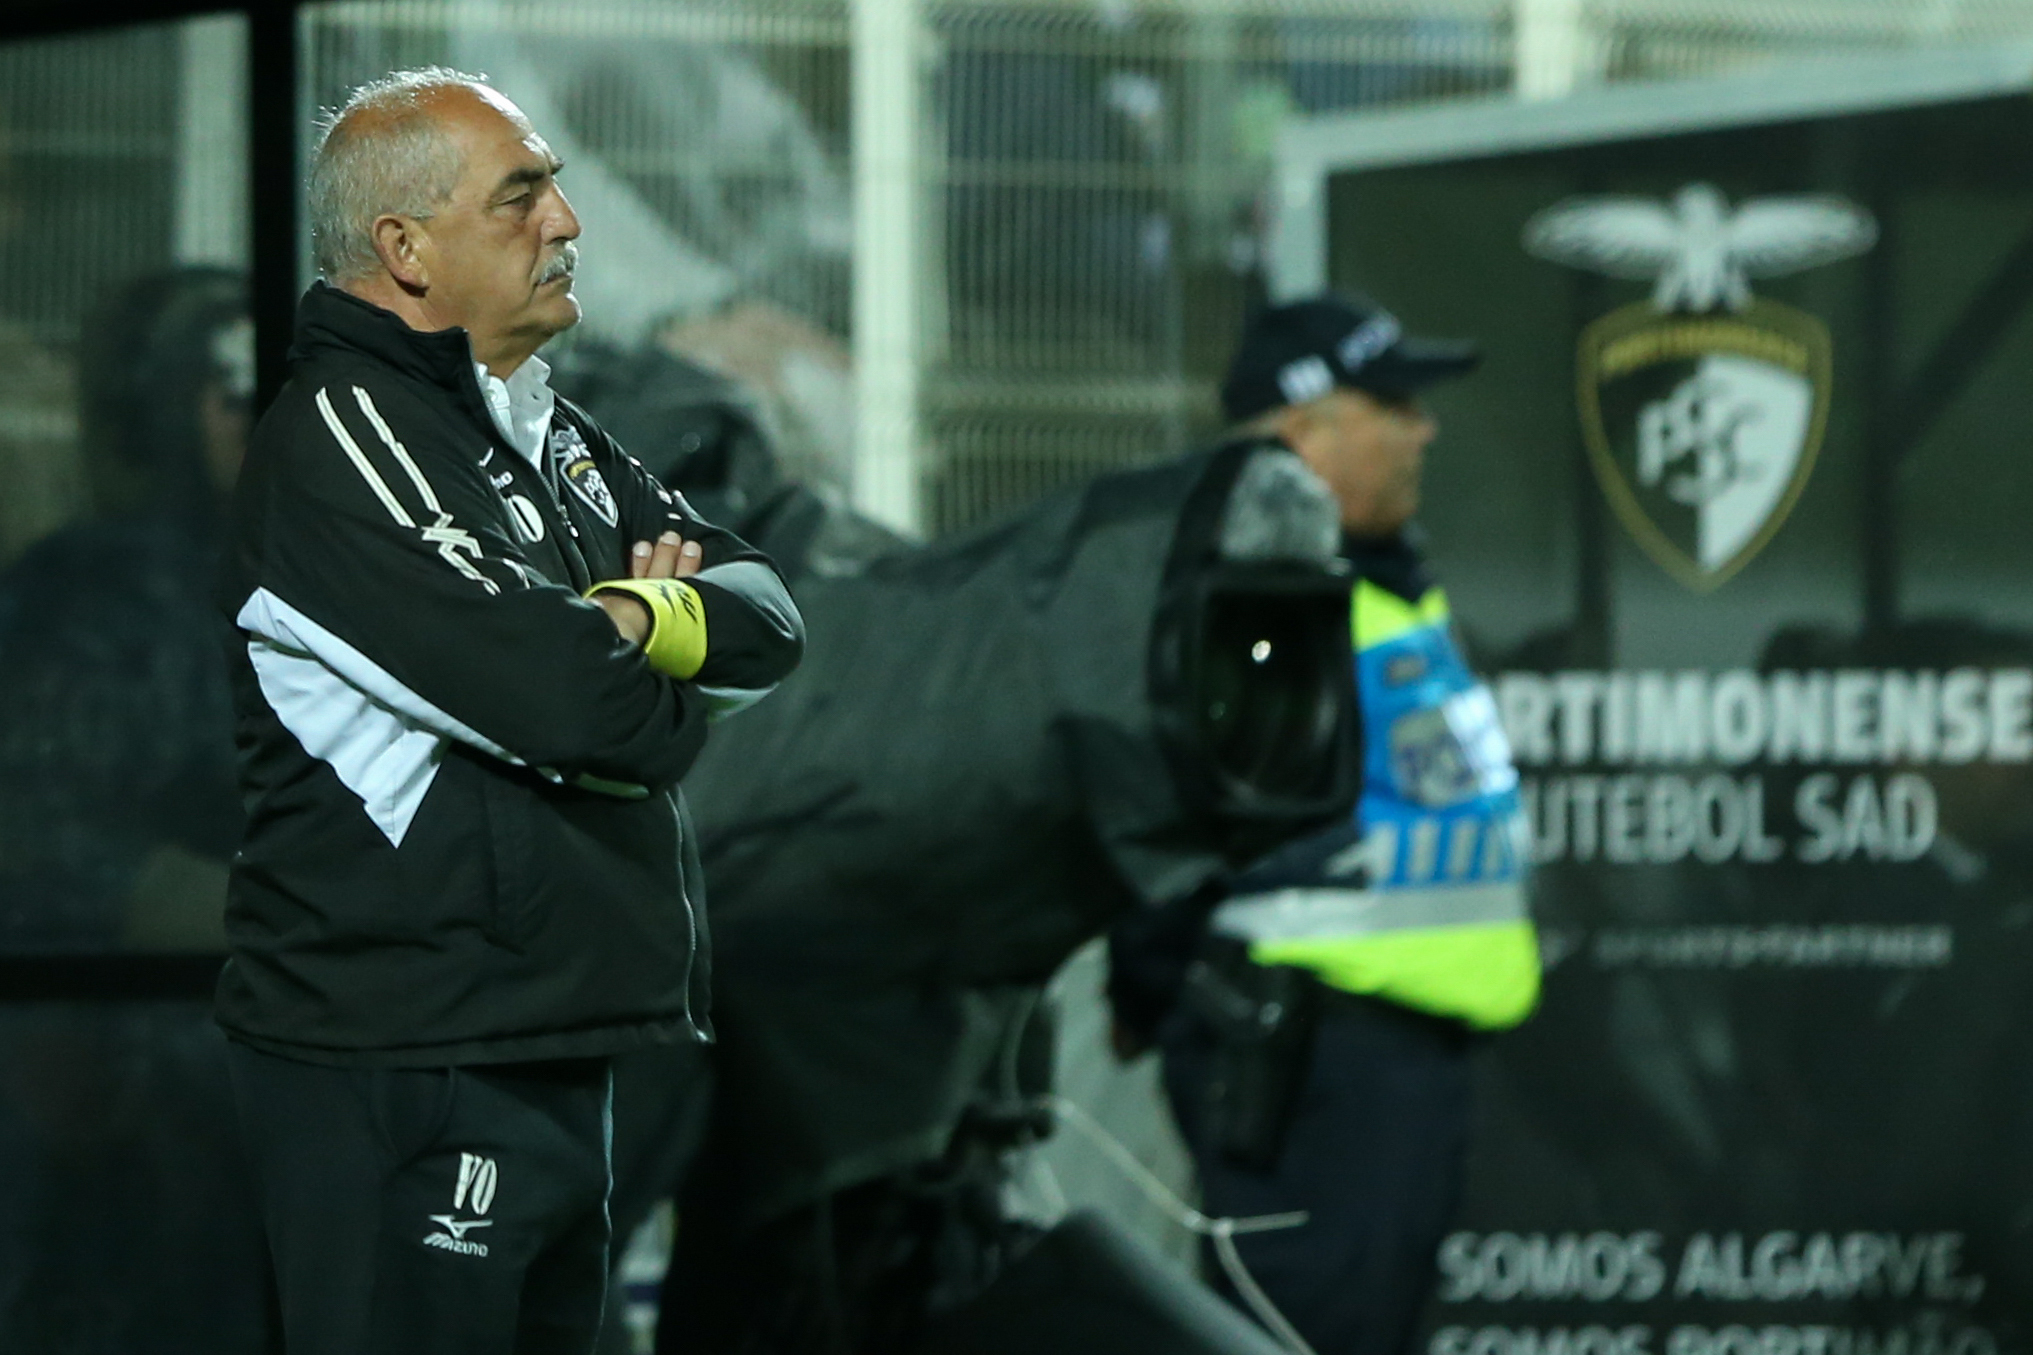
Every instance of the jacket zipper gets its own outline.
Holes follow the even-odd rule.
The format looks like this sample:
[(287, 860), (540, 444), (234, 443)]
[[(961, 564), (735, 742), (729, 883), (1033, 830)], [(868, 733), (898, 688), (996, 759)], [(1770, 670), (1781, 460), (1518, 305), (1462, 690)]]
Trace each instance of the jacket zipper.
[(564, 534), (556, 540), (560, 556), (565, 560), (568, 575), (574, 573), (573, 564), (577, 565), (576, 573), (584, 576), (585, 582), (573, 581), (574, 586), (582, 591), (596, 581), (582, 551), (579, 547), (577, 527), (564, 500), (561, 487), (553, 483), (551, 459), (546, 445), (539, 467), (533, 468), (564, 528)]
[[(506, 458), (511, 467), (525, 466), (532, 470), (566, 530), (564, 536), (556, 538), (560, 553), (566, 560), (568, 572), (575, 561), (591, 586), (592, 572), (578, 547), (576, 525), (563, 498), (563, 489), (547, 442), (536, 464), (532, 465), (511, 447), (507, 449)], [(690, 1005), (691, 981), (698, 959), (699, 935), (696, 911), (690, 899), (684, 867), (684, 816), (673, 792), (671, 801), (674, 829), (678, 836), (679, 891), (687, 926), (687, 953), (681, 980), (681, 1011), (695, 1039), (703, 1042), (705, 1036)]]
[(671, 797), (674, 825), (677, 836), (679, 892), (687, 923), (687, 955), (682, 976), (681, 1008), (695, 1041), (704, 1042), (705, 1036), (690, 1006), (691, 979), (697, 962), (699, 943), (697, 920), (689, 895), (685, 866), (685, 819), (677, 798), (678, 791), (672, 790)]

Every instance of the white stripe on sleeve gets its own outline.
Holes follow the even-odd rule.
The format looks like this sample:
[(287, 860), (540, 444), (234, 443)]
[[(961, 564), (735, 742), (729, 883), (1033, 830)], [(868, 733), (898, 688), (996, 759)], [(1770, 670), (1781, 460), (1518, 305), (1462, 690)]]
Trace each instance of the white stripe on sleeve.
[(352, 391), (359, 408), (414, 485), (435, 522), (420, 527), (390, 489), (331, 406), (328, 390), (322, 387), (314, 398), (322, 418), (353, 464), (400, 526), (417, 530), (426, 541), (436, 547), (437, 554), (458, 573), (481, 586), (488, 594), (498, 594), (501, 587), (472, 564), (484, 554), (478, 541), (469, 531), (456, 527), (412, 456), (394, 435), (365, 389), (354, 385)]
[(357, 470), (399, 525), (413, 529), (416, 524), (369, 461), (333, 409), (326, 389), (321, 388), (314, 397), (314, 401), (326, 425)]

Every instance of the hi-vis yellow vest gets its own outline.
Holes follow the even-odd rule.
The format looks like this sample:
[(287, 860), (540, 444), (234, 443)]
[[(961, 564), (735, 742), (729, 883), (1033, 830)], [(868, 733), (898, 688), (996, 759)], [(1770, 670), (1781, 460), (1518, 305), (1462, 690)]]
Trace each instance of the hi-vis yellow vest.
[(1514, 765), (1490, 692), (1470, 671), (1452, 639), (1446, 596), (1436, 587), (1411, 603), (1365, 580), (1355, 588), (1352, 623), (1365, 738), (1363, 796), (1352, 821), (1281, 851), (1244, 875), (1213, 918), (1216, 932), (1246, 940), (1257, 963), (1303, 966), (1334, 987), (1492, 1030), (1514, 1026), (1531, 1013), (1540, 991), (1539, 952), (1524, 890), (1528, 845)]

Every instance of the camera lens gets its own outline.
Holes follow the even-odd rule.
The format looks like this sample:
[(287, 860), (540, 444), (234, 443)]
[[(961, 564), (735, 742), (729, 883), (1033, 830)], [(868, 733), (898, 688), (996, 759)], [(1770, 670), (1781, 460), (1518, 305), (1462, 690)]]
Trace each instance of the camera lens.
[(1345, 666), (1324, 647), (1346, 635), (1339, 601), (1332, 597), (1223, 591), (1210, 597), (1199, 659), (1197, 701), (1202, 745), (1233, 792), (1246, 798), (1283, 799), (1317, 796), (1333, 773), (1338, 709)]

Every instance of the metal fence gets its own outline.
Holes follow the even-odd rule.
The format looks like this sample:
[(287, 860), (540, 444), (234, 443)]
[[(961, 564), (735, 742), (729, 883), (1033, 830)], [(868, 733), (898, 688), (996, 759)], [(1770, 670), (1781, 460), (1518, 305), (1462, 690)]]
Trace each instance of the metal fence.
[(0, 47), (0, 483), (0, 564), (85, 509), (86, 488), (76, 457), (75, 356), (80, 318), (115, 283), (170, 260), (176, 140), (171, 133), (178, 83), (176, 29), (162, 25), (105, 36), (45, 39)]
[[(1216, 430), (1215, 386), (1227, 346), (1261, 288), (1262, 188), (1277, 127), (1290, 116), (1468, 97), (1553, 97), (1594, 83), (1679, 77), (1794, 57), (2033, 34), (2029, 0), (1166, 0), (858, 0), (899, 14), (918, 42), (914, 87), (898, 105), (911, 119), (908, 275), (863, 270), (864, 287), (905, 287), (912, 314), (878, 350), (908, 371), (864, 374), (861, 452), (902, 460), (904, 476), (865, 506), (933, 535), (964, 527), (1094, 471), (1177, 452)], [(484, 70), (522, 101), (568, 152), (568, 187), (597, 239), (584, 275), (590, 334), (625, 343), (656, 342), (731, 369), (757, 388), (798, 473), (848, 492), (855, 483), (853, 196), (858, 165), (895, 162), (854, 155), (853, 12), (845, 0), (617, 0), (563, 7), (508, 0), (364, 0), (308, 10), (305, 44), (315, 103), (335, 103), (351, 84), (397, 66), (437, 61)]]
[(923, 12), (931, 39), (923, 172), (941, 231), (924, 251), (926, 311), (920, 360), (922, 524), (934, 533), (960, 527), (1048, 488), (1127, 460), (1176, 452), (1216, 430), (1215, 388), (1227, 348), (1259, 290), (1267, 162), (1276, 127), (1288, 117), (1460, 98), (1554, 97), (1600, 82), (1677, 78), (1790, 59), (2033, 34), (2033, 4), (1936, 0), (1437, 0), (1312, 4), (1283, 0), (1156, 4), (938, 2)]
[[(1277, 128), (1292, 116), (1458, 98), (1555, 97), (1600, 82), (1668, 79), (1787, 59), (2033, 38), (2033, 0), (853, 0), (375, 0), (304, 8), (302, 127), (362, 79), (436, 61), (487, 72), (531, 112), (571, 162), (566, 184), (587, 222), (585, 339), (658, 344), (728, 369), (757, 389), (795, 472), (846, 491), (863, 479), (856, 451), (883, 450), (904, 470), (867, 504), (936, 534), (966, 527), (1091, 473), (1182, 450), (1217, 426), (1214, 384), (1240, 320), (1261, 290), (1265, 177)], [(19, 567), (97, 509), (82, 455), (80, 385), (105, 302), (176, 265), (247, 267), (246, 21), (232, 17), (0, 43), (0, 569)], [(0, 1305), (0, 1345), (10, 1350), (259, 1349), (259, 1240), (232, 1156), (215, 1035), (197, 1007), (163, 1011), (21, 1008), (0, 1029), (0, 1140), (22, 1189), (0, 1194), (0, 1269), (23, 1278)], [(215, 949), (221, 860), (162, 840), (137, 803), (191, 800), (177, 779), (140, 776), (138, 751), (175, 741), (224, 750), (223, 714), (155, 719), (171, 671), (155, 628), (107, 664), (110, 622), (94, 612), (78, 673), (127, 675), (150, 700), (60, 707), (126, 715), (67, 728), (11, 696), (1, 726), (0, 953)], [(1090, 956), (1072, 973), (1068, 1089), (1095, 1107), (1114, 1095)], [(857, 229), (857, 203), (902, 163), (909, 230), (896, 272), (860, 266), (896, 242)], [(855, 86), (878, 9), (918, 38), (900, 88)], [(1184, 1167), (1148, 1114), (1148, 1084), (1108, 1116), (1176, 1181)], [(867, 332), (873, 289), (901, 282), (910, 304), (899, 352)], [(123, 541), (115, 550), (43, 557), (141, 577), (151, 608), (165, 581)], [(904, 146), (856, 140), (901, 93)], [(73, 673), (54, 662), (8, 690), (68, 697)], [(80, 597), (75, 569), (58, 592), (16, 574), (8, 598)], [(106, 1225), (113, 1196), (146, 1208), (153, 1232)], [(207, 398), (239, 389), (226, 354), (204, 379)], [(1061, 1160), (1069, 1192), (1103, 1190)], [(113, 746), (103, 778), (81, 753)]]
[(921, 522), (933, 534), (954, 529), (1093, 471), (1182, 450), (1218, 425), (1214, 388), (1232, 338), (1258, 289), (1259, 196), (1278, 124), (1292, 114), (1502, 91), (1510, 81), (1503, 15), (1493, 6), (1033, 6), (939, 3), (925, 13), (931, 49), (924, 177), (939, 233), (923, 252), (928, 303), (922, 358)]
[[(856, 159), (852, 43), (859, 11), (892, 9), (920, 38), (912, 93), (910, 305), (903, 378), (886, 383), (894, 437), (861, 438), (905, 467), (886, 512), (937, 535), (1097, 470), (1183, 449), (1215, 427), (1214, 381), (1236, 326), (1258, 292), (1264, 170), (1278, 125), (1288, 116), (1458, 98), (1558, 95), (1599, 82), (1672, 78), (1785, 59), (2033, 36), (2033, 0), (929, 0), (604, 0), (561, 7), (524, 0), (358, 0), (305, 7), (305, 120), (364, 78), (432, 60), (484, 70), (531, 108), (572, 161), (568, 186), (598, 237), (583, 275), (592, 336), (664, 344), (731, 369), (758, 389), (796, 471), (846, 491), (855, 482), (855, 424), (883, 414), (855, 396), (855, 223)], [(205, 45), (237, 40), (214, 25), (156, 26), (0, 49), (0, 171), (9, 220), (0, 224), (0, 328), (23, 357), (0, 408), (7, 461), (40, 465), (0, 507), (0, 559), (84, 507), (66, 449), (74, 440), (67, 390), (78, 323), (109, 281), (176, 260), (244, 260), (244, 132), (233, 124), (239, 67)]]

